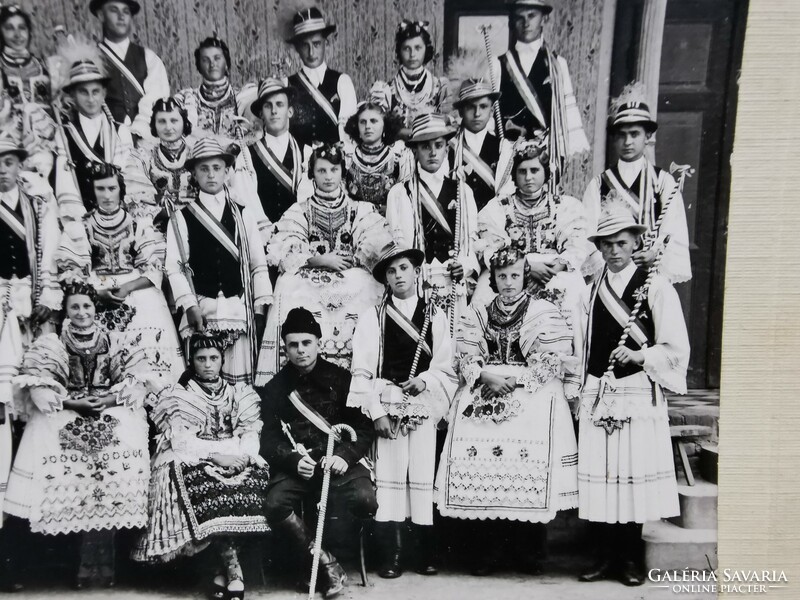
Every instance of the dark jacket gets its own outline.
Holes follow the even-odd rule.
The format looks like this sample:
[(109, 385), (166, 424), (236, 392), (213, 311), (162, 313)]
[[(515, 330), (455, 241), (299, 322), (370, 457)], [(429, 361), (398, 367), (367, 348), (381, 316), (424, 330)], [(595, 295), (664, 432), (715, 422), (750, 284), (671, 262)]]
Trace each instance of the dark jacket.
[[(327, 420), (330, 425), (344, 423), (350, 425), (358, 435), (355, 442), (343, 441), (334, 445), (334, 455), (342, 457), (351, 468), (367, 453), (374, 439), (373, 423), (359, 409), (346, 407), (351, 377), (348, 371), (319, 357), (312, 372), (304, 376), (292, 364), (286, 364), (263, 388), (256, 388), (260, 396), (263, 426), (260, 453), (268, 462), (272, 470), (296, 474), (301, 454), (293, 450), (292, 445), (282, 429), (282, 422), (289, 424), (291, 434), (297, 444), (302, 444), (309, 452), (312, 459), (319, 461), (326, 453), (328, 436), (303, 416), (290, 401), (289, 394), (296, 390), (303, 400)], [(344, 439), (348, 441), (347, 434), (343, 434)]]

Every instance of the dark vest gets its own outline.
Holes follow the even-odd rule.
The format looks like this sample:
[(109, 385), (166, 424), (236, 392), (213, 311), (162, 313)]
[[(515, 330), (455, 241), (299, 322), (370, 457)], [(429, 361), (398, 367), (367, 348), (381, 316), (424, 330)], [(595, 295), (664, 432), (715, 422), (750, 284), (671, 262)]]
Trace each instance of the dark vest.
[[(115, 120), (122, 124), (127, 116), (132, 120), (138, 115), (138, 102), (142, 97), (128, 80), (114, 65), (110, 60), (106, 60), (109, 82), (107, 88), (106, 102)], [(131, 41), (123, 61), (122, 61), (138, 82), (143, 86), (148, 73), (146, 63), (145, 48)]]
[[(384, 336), (383, 361), (381, 367), (381, 377), (395, 383), (399, 383), (408, 380), (417, 344), (400, 327), (393, 319), (386, 317), (384, 328)], [(419, 299), (411, 321), (421, 330), (423, 326), (426, 304), (423, 300)], [(416, 373), (421, 373), (428, 369), (432, 358), (426, 352), (421, 352)], [(433, 349), (433, 340), (432, 327), (429, 326), (425, 339), (429, 347)]]
[[(465, 182), (472, 189), (476, 205), (478, 211), (482, 210), (491, 199), (495, 197), (495, 191), (493, 187), (489, 185), (473, 170), (465, 175)], [(495, 173), (500, 153), (500, 139), (492, 134), (488, 132), (484, 139), (479, 156), (490, 168)], [(450, 165), (454, 164), (455, 156), (455, 150), (451, 148), (449, 155)]]
[[(526, 128), (528, 137), (534, 130), (549, 128), (551, 121), (552, 99), (552, 86), (549, 81), (550, 75), (550, 67), (545, 49), (541, 47), (527, 77), (537, 95), (546, 123), (540, 123), (528, 109), (509, 74), (506, 55), (501, 56), (500, 61), (502, 66), (501, 73), (500, 89), (501, 95), (499, 101), (501, 113), (504, 119), (512, 119), (515, 124)], [(512, 46), (511, 51), (519, 63), (519, 58)]]
[[(257, 191), (261, 204), (266, 215), (272, 223), (276, 223), (290, 206), (296, 202), (296, 196), (280, 182), (263, 162), (252, 145), (249, 149), (251, 156), (251, 161), (257, 177)], [(294, 158), (290, 145), (282, 162), (289, 172), (293, 174), (294, 166)]]
[[(641, 201), (644, 193), (640, 184), (641, 180), (638, 175), (632, 186), (627, 189), (631, 192)], [(656, 188), (654, 196), (653, 218), (657, 219), (660, 214), (662, 203), (661, 195)], [(600, 175), (600, 195), (601, 199), (606, 197), (612, 189), (604, 176)], [(621, 176), (617, 163), (609, 169), (623, 186), (627, 187)], [(663, 171), (661, 168), (654, 166), (654, 170), (658, 179)]]
[[(623, 332), (623, 328), (612, 316), (598, 296), (594, 302), (592, 308), (590, 348), (587, 364), (588, 373), (599, 378), (604, 374), (608, 366), (610, 354), (617, 346)], [(622, 296), (622, 300), (632, 309), (636, 301), (633, 293), (644, 284), (647, 277), (646, 270), (637, 268)], [(639, 317), (650, 340), (655, 340), (653, 317), (648, 303), (646, 299), (640, 308)], [(641, 366), (630, 364), (623, 366), (617, 365), (614, 370), (615, 377), (619, 378), (628, 376), (639, 372), (643, 370)], [(637, 345), (629, 336), (625, 344), (628, 348), (637, 349)]]
[[(426, 261), (430, 262), (435, 258), (443, 263), (450, 259), (450, 252), (454, 246), (454, 238), (443, 229), (424, 207), (420, 206), (419, 209), (422, 221), (422, 227), (424, 232)], [(442, 207), (446, 219), (453, 233), (457, 232), (456, 217), (456, 209), (449, 206), (457, 196), (457, 183), (452, 179), (446, 176), (437, 200)]]
[[(196, 293), (200, 295), (212, 298), (216, 298), (220, 290), (225, 297), (240, 296), (244, 290), (241, 278), (239, 263), (196, 218), (189, 210), (182, 210), (187, 229), (190, 261), (193, 274), (193, 281)], [(230, 207), (227, 203), (222, 216), (221, 222), (229, 232), (235, 235), (236, 224)]]
[[(89, 167), (91, 160), (85, 155), (76, 142), (70, 129), (66, 128), (67, 133), (66, 137), (72, 159), (75, 165), (75, 171), (82, 200), (87, 211), (95, 208), (93, 183), (89, 176)], [(102, 136), (98, 135), (96, 142), (91, 148), (98, 160), (104, 161), (105, 153), (105, 149), (102, 143)], [(73, 123), (78, 131), (82, 133), (79, 119), (76, 117)], [(85, 138), (83, 138), (84, 145), (89, 145)], [(119, 126), (119, 122), (114, 124), (116, 130)], [(52, 173), (51, 178), (55, 177), (55, 168)]]
[[(6, 224), (5, 220), (0, 219), (0, 258), (0, 278), (5, 279), (9, 279), (13, 276), (21, 278), (31, 275), (30, 262), (26, 241), (22, 239)], [(18, 204), (14, 213), (22, 219), (21, 207)]]
[[(290, 131), (300, 146), (306, 145), (311, 146), (313, 142), (334, 143), (339, 141), (339, 133), (338, 124), (334, 124), (301, 82), (298, 73), (288, 77), (289, 86), (296, 92), (293, 102), (294, 114), (290, 124)], [(338, 83), (341, 73), (328, 68), (321, 84), (317, 89), (330, 103), (338, 116), (341, 104), (338, 94)]]

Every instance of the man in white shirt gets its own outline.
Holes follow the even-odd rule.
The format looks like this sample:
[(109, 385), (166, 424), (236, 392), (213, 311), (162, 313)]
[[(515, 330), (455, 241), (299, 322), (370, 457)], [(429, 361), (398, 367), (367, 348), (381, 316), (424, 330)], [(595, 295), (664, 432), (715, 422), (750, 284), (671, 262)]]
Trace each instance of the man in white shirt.
[(80, 219), (85, 212), (94, 208), (93, 182), (89, 174), (89, 167), (93, 162), (114, 164), (121, 168), (125, 164), (132, 149), (132, 139), (128, 127), (114, 120), (106, 105), (108, 77), (105, 71), (102, 59), (97, 55), (86, 56), (72, 63), (68, 80), (62, 91), (71, 98), (74, 108), (63, 118), (65, 135), (56, 137), (56, 167), (51, 175), (59, 208), (61, 222)]
[[(566, 60), (551, 50), (542, 38), (543, 29), (553, 8), (548, 2), (537, 0), (506, 0), (510, 13), (509, 21), (510, 33), (509, 49), (493, 67), (499, 73), (500, 85), (500, 108), (506, 129), (519, 131), (529, 139), (538, 131), (549, 130), (549, 142), (551, 153), (551, 162), (556, 163), (555, 156), (562, 164), (567, 157), (589, 150), (589, 144), (584, 132)], [(556, 178), (563, 165), (557, 164)]]
[(89, 9), (101, 22), (103, 39), (98, 45), (105, 59), (109, 75), (107, 104), (115, 120), (128, 125), (136, 138), (150, 139), (149, 124), (152, 106), (156, 100), (170, 95), (168, 76), (162, 60), (151, 50), (131, 41), (130, 37), (133, 26), (133, 17), (141, 10), (137, 0), (92, 0)]
[(311, 148), (301, 146), (290, 132), (290, 126), (294, 113), (293, 102), (294, 90), (278, 78), (269, 77), (260, 82), (257, 97), (249, 107), (252, 114), (260, 118), (264, 126), (262, 138), (251, 145), (237, 157), (237, 176), (244, 172), (245, 178), (237, 177), (237, 184), (243, 190), (247, 190), (247, 197), (259, 199), (253, 206), (259, 217), (259, 227), (265, 247), (269, 240), (272, 225), (280, 219), (287, 208), (296, 202), (299, 196), (309, 195), (313, 190), (311, 182), (304, 175), (304, 166)]
[(455, 327), (467, 303), (466, 278), (476, 279), (481, 271), (474, 250), (474, 244), (477, 238), (477, 211), (472, 191), (469, 187), (449, 176), (446, 158), (449, 139), (456, 134), (455, 128), (450, 125), (445, 116), (431, 113), (417, 116), (412, 123), (412, 132), (407, 144), (414, 152), (416, 159), (415, 173), (409, 180), (395, 184), (388, 193), (386, 217), (393, 237), (401, 247), (421, 249), (425, 255), (421, 276), (427, 287), (426, 299), (431, 299), (448, 314), (451, 327)]
[(214, 138), (203, 138), (195, 144), (186, 163), (186, 168), (191, 171), (199, 187), (197, 200), (185, 206), (173, 215), (167, 231), (167, 251), (165, 265), (176, 304), (184, 312), (180, 326), (181, 337), (188, 338), (194, 333), (208, 329), (223, 333), (229, 344), (224, 353), (223, 378), (232, 383), (252, 383), (259, 340), (262, 333), (267, 305), (272, 302), (272, 289), (268, 274), (265, 254), (252, 209), (242, 205), (225, 184), (226, 170), (233, 164), (234, 156), (223, 149)]
[[(44, 327), (51, 315), (61, 309), (62, 293), (57, 281), (57, 269), (54, 257), (59, 238), (56, 209), (49, 186), (37, 174), (30, 174), (29, 181), (40, 186), (23, 184), (25, 189), (20, 188), (22, 163), (28, 155), (9, 134), (3, 133), (0, 137), (0, 503), (4, 500), (7, 482), (12, 464), (12, 423), (18, 415), (21, 388), (13, 383), (13, 377), (17, 375), (23, 359), (23, 350)], [(20, 563), (18, 552), (14, 551), (13, 542), (19, 540), (19, 527), (4, 532), (0, 538), (0, 583), (5, 591), (15, 591)]]
[(596, 563), (579, 578), (586, 582), (615, 577), (625, 585), (638, 587), (645, 579), (640, 571), (642, 527), (644, 523), (680, 515), (665, 388), (676, 394), (686, 394), (686, 375), (690, 352), (689, 341), (678, 295), (667, 279), (658, 273), (651, 275), (647, 267), (638, 266), (633, 258), (641, 245), (641, 235), (648, 230), (634, 219), (625, 200), (617, 197), (605, 202), (596, 231), (588, 240), (596, 245), (606, 266), (590, 292), (582, 298), (581, 318), (576, 319), (574, 348), (582, 351), (583, 386), (579, 409), (578, 472), (579, 517), (589, 522), (595, 544)]
[[(513, 149), (510, 142), (499, 137), (493, 130), (493, 106), (500, 96), (500, 92), (494, 92), (486, 78), (478, 76), (465, 79), (460, 85), (458, 97), (453, 106), (458, 111), (461, 118), (461, 127), (457, 136), (450, 141), (451, 148), (449, 162), (456, 168), (457, 155), (461, 153), (466, 183), (473, 191), (477, 209), (479, 213), (493, 197), (500, 195), (499, 186), (503, 184), (502, 180), (512, 158)], [(510, 185), (510, 177), (505, 181)], [(506, 191), (511, 194), (513, 188)]]
[(349, 75), (328, 68), (326, 61), (327, 38), (337, 30), (335, 25), (326, 23), (322, 12), (316, 7), (297, 12), (293, 18), (293, 35), (286, 41), (294, 46), (303, 63), (301, 70), (289, 77), (289, 85), (295, 90), (294, 115), (291, 126), (292, 133), (301, 145), (311, 146), (313, 142), (334, 143), (345, 139), (344, 127), (349, 117), (356, 112), (357, 100), (354, 86)]
[[(653, 261), (661, 244), (668, 235), (669, 241), (662, 260), (660, 272), (673, 283), (688, 281), (691, 277), (688, 230), (683, 197), (673, 177), (664, 170), (652, 164), (645, 155), (645, 151), (658, 127), (643, 99), (643, 91), (639, 85), (627, 86), (621, 96), (614, 101), (609, 134), (618, 157), (617, 163), (592, 179), (584, 193), (583, 200), (587, 221), (587, 229), (590, 234), (596, 229), (603, 201), (612, 192), (627, 203), (637, 223), (646, 227), (645, 245), (632, 256), (636, 266), (647, 268)], [(603, 263), (600, 252), (596, 250), (588, 256), (582, 270), (584, 275), (593, 277), (600, 273)]]
[(433, 538), (433, 490), (437, 424), (446, 417), (457, 386), (457, 379), (452, 369), (453, 355), (451, 338), (445, 313), (419, 296), (417, 284), (425, 254), (417, 249), (402, 249), (391, 245), (373, 269), (373, 276), (392, 292), (378, 305), (359, 316), (353, 339), (352, 379), (347, 404), (361, 409), (373, 422), (377, 436), (375, 472), (378, 506), (376, 517), (384, 556), (379, 575), (385, 578), (396, 578), (402, 574), (401, 557), (403, 523), (409, 515), (417, 536), (415, 571), (424, 575), (436, 575), (435, 542)]

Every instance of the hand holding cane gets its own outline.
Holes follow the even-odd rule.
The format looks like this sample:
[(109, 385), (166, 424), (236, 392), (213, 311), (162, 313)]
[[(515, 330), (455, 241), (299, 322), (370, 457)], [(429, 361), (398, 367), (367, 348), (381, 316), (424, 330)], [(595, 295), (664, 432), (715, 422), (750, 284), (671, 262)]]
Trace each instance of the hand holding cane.
[(317, 523), (313, 552), (313, 558), (308, 600), (313, 600), (315, 596), (319, 565), (319, 561), (322, 549), (322, 542), (331, 476), (330, 465), (330, 460), (333, 455), (334, 443), (337, 439), (341, 439), (341, 433), (346, 432), (352, 443), (357, 440), (357, 435), (353, 428), (345, 424), (338, 424), (331, 427), (329, 434), (324, 465), (324, 472)]
[[(420, 338), (416, 347), (408, 379), (410, 380), (416, 376), (422, 351), (422, 347), (425, 341), (430, 324), (433, 304), (431, 300), (426, 310), (422, 328), (420, 332)], [(392, 429), (392, 437), (396, 438), (398, 431), (403, 427), (407, 427), (407, 422), (411, 418), (407, 416), (399, 417), (393, 420)], [(404, 405), (408, 405), (408, 393), (404, 391), (403, 398)], [(408, 432), (405, 430), (404, 435)]]
[[(666, 247), (670, 239), (668, 235), (658, 252), (657, 256), (653, 263), (650, 267), (645, 281), (628, 318), (622, 334), (616, 348), (624, 347), (630, 333), (632, 327), (638, 317), (639, 312), (648, 295), (649, 288), (652, 283), (653, 279), (657, 273)], [(592, 408), (592, 413), (594, 413), (603, 397), (608, 386), (617, 361), (612, 357), (605, 372), (601, 378), (596, 398)]]

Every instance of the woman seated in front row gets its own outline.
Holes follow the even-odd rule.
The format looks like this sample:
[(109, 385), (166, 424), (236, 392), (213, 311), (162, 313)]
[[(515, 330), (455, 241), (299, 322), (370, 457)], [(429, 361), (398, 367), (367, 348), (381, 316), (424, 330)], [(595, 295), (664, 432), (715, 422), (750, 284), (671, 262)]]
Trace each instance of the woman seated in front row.
[(234, 536), (269, 531), (263, 509), (269, 477), (267, 463), (259, 455), (261, 423), (259, 395), (246, 383), (229, 384), (220, 377), (224, 349), (221, 337), (195, 333), (191, 338), (189, 367), (177, 384), (162, 388), (152, 413), (157, 430), (149, 503), (149, 523), (132, 555), (136, 561), (165, 562), (180, 556), (194, 555), (210, 545), (213, 538), (220, 563), (211, 587), (211, 598), (240, 599), (244, 598), (244, 583)]

